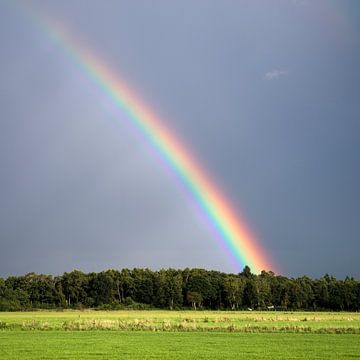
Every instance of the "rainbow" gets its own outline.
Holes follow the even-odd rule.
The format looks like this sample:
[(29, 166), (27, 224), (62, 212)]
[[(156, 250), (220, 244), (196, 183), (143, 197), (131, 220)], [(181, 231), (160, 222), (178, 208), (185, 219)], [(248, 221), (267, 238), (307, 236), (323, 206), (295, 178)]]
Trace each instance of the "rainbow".
[(110, 70), (109, 66), (93, 53), (80, 43), (71, 35), (57, 24), (42, 16), (36, 15), (37, 23), (52, 41), (56, 43), (98, 87), (102, 92), (106, 94), (116, 106), (126, 113), (127, 117), (142, 134), (174, 173), (193, 198), (207, 220), (221, 245), (226, 248), (238, 271), (247, 264), (255, 274), (263, 270), (275, 269), (269, 261), (264, 250), (257, 242), (245, 224), (236, 213), (230, 203), (196, 160), (194, 156), (170, 130), (166, 128), (163, 121), (147, 106), (143, 102), (117, 74)]

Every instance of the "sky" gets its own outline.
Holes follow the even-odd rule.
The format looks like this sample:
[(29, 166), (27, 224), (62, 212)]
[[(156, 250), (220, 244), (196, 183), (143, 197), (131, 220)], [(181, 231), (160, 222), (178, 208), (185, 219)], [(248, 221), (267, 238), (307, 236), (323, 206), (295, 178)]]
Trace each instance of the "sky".
[(178, 1), (156, 0), (106, 0), (20, 1), (0, 0), (0, 277), (31, 272), (58, 274), (77, 268), (87, 272), (115, 268), (149, 267), (153, 269), (195, 267), (234, 272), (231, 260), (171, 171), (130, 124), (127, 114), (116, 106), (62, 48), (52, 41), (39, 24), (44, 15), (72, 34), (123, 78), (181, 141), (225, 194), (257, 239), (278, 273), (291, 277), (305, 275), (320, 277), (327, 273), (342, 278), (347, 275), (359, 278), (360, 227), (360, 3), (355, 0), (258, 0), (186, 0)]

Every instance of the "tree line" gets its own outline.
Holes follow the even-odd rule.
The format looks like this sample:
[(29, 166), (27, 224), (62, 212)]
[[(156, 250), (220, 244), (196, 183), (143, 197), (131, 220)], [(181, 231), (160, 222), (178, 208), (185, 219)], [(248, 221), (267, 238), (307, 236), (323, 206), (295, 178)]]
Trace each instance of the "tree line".
[(169, 309), (178, 309), (191, 308), (195, 309), (268, 310), (311, 310), (356, 311), (360, 310), (360, 281), (348, 277), (344, 280), (338, 280), (332, 276), (326, 275), (319, 279), (312, 279), (306, 276), (291, 278), (264, 271), (257, 275), (253, 274), (247, 265), (240, 274), (231, 274), (201, 269), (163, 269), (156, 271), (140, 268), (116, 270), (112, 269), (96, 273), (87, 273), (77, 270), (58, 276), (31, 273), (21, 276), (10, 276), (6, 279), (0, 278), (0, 311), (11, 311), (37, 309), (93, 308), (108, 309), (123, 309), (127, 308), (140, 309), (154, 308)]

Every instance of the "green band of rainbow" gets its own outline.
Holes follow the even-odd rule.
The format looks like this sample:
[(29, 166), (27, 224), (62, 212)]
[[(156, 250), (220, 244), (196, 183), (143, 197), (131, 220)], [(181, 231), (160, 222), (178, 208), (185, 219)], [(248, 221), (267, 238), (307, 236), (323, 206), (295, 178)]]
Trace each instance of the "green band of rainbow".
[(74, 37), (63, 31), (52, 21), (45, 21), (41, 18), (41, 26), (44, 31), (79, 66), (116, 105), (126, 113), (128, 118), (143, 134), (169, 166), (177, 175), (193, 197), (217, 233), (222, 245), (226, 247), (237, 265), (238, 270), (247, 265), (255, 272), (274, 268), (265, 255), (263, 250), (258, 244), (245, 225), (236, 214), (229, 201), (225, 198), (206, 173), (196, 161), (193, 156), (185, 147), (176, 136), (167, 129), (160, 120), (134, 93), (129, 90), (129, 86), (102, 61), (96, 56), (74, 40)]

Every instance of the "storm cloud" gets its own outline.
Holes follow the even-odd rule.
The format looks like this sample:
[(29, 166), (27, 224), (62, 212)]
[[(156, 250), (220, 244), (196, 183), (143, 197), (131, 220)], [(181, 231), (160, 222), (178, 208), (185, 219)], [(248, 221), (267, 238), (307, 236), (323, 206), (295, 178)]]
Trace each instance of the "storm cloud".
[(111, 1), (29, 1), (25, 5), (2, 1), (0, 8), (0, 276), (30, 272), (59, 273), (77, 268), (88, 272), (115, 267), (202, 267), (227, 271), (233, 271), (229, 259), (197, 211), (191, 199), (138, 132), (131, 127), (126, 114), (116, 107), (60, 47), (53, 43), (29, 13), (45, 14), (66, 28), (126, 80), (195, 156), (229, 198), (283, 274), (320, 276), (326, 274), (360, 276), (357, 255), (360, 251), (360, 121), (360, 71), (359, 20), (350, 14), (359, 11), (359, 5), (339, 1), (338, 8), (321, 1), (316, 3), (287, 1)]

